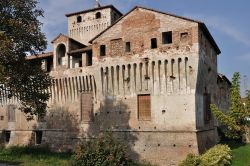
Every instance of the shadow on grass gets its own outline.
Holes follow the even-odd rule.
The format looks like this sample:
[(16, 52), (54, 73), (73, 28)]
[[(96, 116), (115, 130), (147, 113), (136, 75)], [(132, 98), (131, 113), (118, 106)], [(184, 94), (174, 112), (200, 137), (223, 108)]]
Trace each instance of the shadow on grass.
[(0, 160), (0, 166), (3, 165), (3, 164), (8, 166), (9, 165), (14, 166), (18, 166), (22, 164), (22, 162), (13, 162)]
[(246, 145), (246, 143), (241, 142), (243, 141), (237, 140), (224, 140), (219, 143), (221, 144), (227, 144), (233, 151), (233, 149), (237, 149), (238, 148)]
[(19, 165), (23, 164), (23, 160), (24, 162), (28, 155), (29, 156), (35, 161), (35, 160), (39, 160), (42, 158), (46, 160), (48, 160), (52, 158), (55, 158), (59, 160), (70, 160), (72, 155), (71, 153), (57, 153), (49, 151), (47, 148), (41, 147), (24, 147), (12, 146), (14, 147), (6, 148), (0, 148), (0, 164)]

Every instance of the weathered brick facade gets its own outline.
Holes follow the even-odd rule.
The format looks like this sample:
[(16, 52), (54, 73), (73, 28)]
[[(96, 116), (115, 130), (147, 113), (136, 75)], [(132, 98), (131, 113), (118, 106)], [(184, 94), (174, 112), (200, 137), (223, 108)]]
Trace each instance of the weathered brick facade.
[[(218, 141), (217, 127), (218, 123), (214, 120), (208, 106), (211, 102), (226, 110), (229, 105), (227, 96), (230, 83), (217, 73), (217, 56), (221, 52), (206, 27), (204, 23), (190, 19), (141, 7), (136, 7), (121, 17), (121, 13), (112, 6), (106, 6), (84, 11), (68, 14), (69, 37), (61, 34), (53, 41), (54, 52), (37, 56), (42, 60), (42, 66), (45, 70), (49, 69), (50, 74), (54, 79), (54, 84), (48, 90), (52, 95), (48, 103), (48, 113), (42, 121), (35, 121), (27, 122), (24, 115), (16, 109), (14, 122), (8, 121), (8, 106), (18, 104), (17, 99), (3, 99), (0, 115), (5, 117), (0, 122), (2, 133), (2, 140), (6, 145), (39, 143), (37, 138), (42, 131), (42, 139), (41, 144), (47, 144), (53, 149), (61, 151), (70, 150), (81, 140), (93, 137), (105, 131), (110, 131), (129, 146), (130, 156), (135, 160), (146, 160), (159, 165), (175, 165), (189, 153), (202, 153)], [(10, 140), (6, 142), (6, 131), (10, 132)], [(49, 64), (53, 64), (51, 68)]]

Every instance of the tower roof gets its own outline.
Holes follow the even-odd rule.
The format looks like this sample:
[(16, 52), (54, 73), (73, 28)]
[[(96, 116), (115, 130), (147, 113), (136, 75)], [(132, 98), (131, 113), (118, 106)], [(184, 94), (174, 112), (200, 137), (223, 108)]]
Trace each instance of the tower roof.
[(64, 16), (69, 17), (75, 15), (83, 14), (84, 13), (91, 12), (96, 10), (107, 9), (105, 8), (110, 8), (114, 10), (121, 15), (123, 15), (119, 10), (112, 5), (109, 5), (105, 6), (101, 6), (97, 8), (94, 8), (90, 9), (77, 12), (67, 14)]

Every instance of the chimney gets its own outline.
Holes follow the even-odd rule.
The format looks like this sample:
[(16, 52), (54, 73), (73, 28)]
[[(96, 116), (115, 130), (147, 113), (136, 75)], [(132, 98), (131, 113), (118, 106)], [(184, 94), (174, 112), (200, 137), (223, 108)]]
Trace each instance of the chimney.
[(99, 4), (99, 0), (96, 0), (95, 4), (95, 8), (97, 8), (101, 7), (100, 2)]

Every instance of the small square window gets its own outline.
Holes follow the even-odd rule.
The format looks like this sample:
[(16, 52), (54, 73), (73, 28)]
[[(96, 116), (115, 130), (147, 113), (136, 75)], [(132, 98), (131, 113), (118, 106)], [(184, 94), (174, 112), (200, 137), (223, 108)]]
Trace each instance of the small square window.
[(157, 39), (156, 38), (152, 38), (151, 41), (151, 48), (153, 49), (157, 48)]
[(4, 120), (4, 116), (0, 116), (0, 120), (3, 121)]
[(168, 44), (172, 43), (172, 31), (168, 31), (170, 32), (163, 32), (162, 35), (162, 43), (164, 44)]
[(131, 43), (130, 42), (126, 42), (126, 52), (131, 52)]
[(105, 45), (101, 45), (100, 48), (100, 56), (105, 56), (106, 54), (106, 46)]

